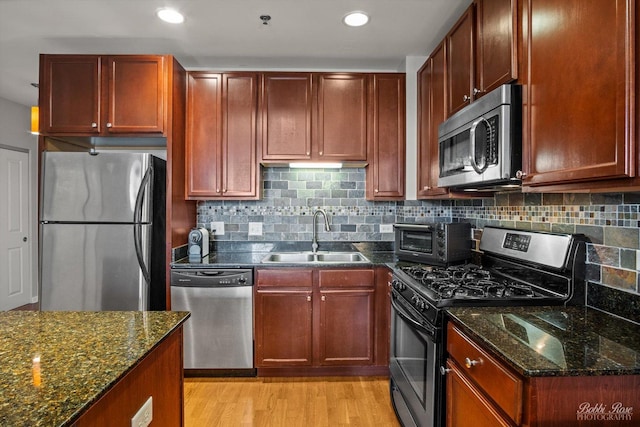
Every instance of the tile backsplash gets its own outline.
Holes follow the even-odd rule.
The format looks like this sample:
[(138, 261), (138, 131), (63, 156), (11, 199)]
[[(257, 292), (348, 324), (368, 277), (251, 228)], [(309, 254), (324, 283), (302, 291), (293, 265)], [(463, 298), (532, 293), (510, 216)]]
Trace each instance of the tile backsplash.
[[(393, 233), (381, 232), (380, 225), (398, 222), (465, 221), (480, 229), (487, 225), (556, 232), (581, 233), (587, 236), (589, 243), (587, 249), (587, 278), (590, 283), (589, 303), (597, 307), (601, 298), (610, 303), (615, 296), (623, 307), (604, 307), (608, 311), (631, 310), (623, 316), (640, 321), (640, 205), (640, 193), (582, 194), (524, 194), (516, 192), (498, 194), (491, 198), (470, 200), (375, 202), (365, 200), (365, 169), (309, 169), (263, 168), (264, 196), (261, 201), (205, 201), (198, 204), (198, 225), (208, 227), (212, 221), (223, 221), (225, 225), (225, 236), (215, 236), (217, 240), (284, 241), (311, 241), (313, 228), (312, 220), (315, 209), (322, 208), (330, 215), (331, 232), (325, 231), (320, 218), (317, 223), (318, 240), (351, 241), (393, 241)], [(262, 223), (262, 235), (249, 235), (249, 225), (252, 221)]]

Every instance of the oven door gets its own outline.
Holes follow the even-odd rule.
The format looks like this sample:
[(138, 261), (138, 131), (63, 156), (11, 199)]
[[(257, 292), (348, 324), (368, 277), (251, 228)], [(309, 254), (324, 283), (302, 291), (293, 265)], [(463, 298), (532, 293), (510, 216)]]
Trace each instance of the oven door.
[(403, 426), (433, 427), (440, 426), (444, 402), (441, 376), (437, 371), (442, 355), (441, 330), (425, 321), (420, 319), (419, 313), (400, 295), (392, 291), (391, 347), (390, 358), (391, 396), (396, 412)]

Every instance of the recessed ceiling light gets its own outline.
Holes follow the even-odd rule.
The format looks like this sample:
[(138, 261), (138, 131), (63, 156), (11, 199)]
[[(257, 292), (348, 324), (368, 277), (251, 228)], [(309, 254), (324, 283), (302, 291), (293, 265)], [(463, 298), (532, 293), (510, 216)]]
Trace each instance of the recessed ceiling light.
[(353, 27), (357, 27), (362, 26), (368, 23), (370, 17), (366, 13), (358, 11), (354, 11), (344, 16), (343, 21), (346, 25)]
[(178, 24), (184, 22), (184, 16), (180, 13), (174, 9), (168, 8), (164, 8), (157, 11), (157, 16), (162, 20), (169, 23)]

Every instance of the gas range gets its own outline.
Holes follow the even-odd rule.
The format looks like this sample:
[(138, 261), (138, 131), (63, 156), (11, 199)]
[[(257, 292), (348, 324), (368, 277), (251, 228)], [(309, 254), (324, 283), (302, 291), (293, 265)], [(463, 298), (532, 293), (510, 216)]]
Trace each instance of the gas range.
[(426, 313), (429, 307), (438, 308), (465, 305), (485, 306), (492, 305), (545, 305), (580, 304), (584, 302), (584, 239), (579, 235), (546, 233), (491, 227), (485, 227), (480, 246), (482, 253), (482, 266), (468, 264), (437, 266), (405, 262), (398, 262), (394, 274), (393, 289), (410, 301), (429, 318), (437, 317)]
[(446, 365), (444, 314), (446, 307), (462, 306), (583, 305), (584, 301), (585, 239), (580, 235), (548, 233), (491, 227), (484, 227), (480, 245), (482, 266), (471, 264), (436, 266), (398, 261), (394, 270), (391, 293), (391, 307), (390, 390), (393, 404), (403, 425), (415, 425), (423, 427), (439, 427), (445, 423), (445, 398), (443, 373)]

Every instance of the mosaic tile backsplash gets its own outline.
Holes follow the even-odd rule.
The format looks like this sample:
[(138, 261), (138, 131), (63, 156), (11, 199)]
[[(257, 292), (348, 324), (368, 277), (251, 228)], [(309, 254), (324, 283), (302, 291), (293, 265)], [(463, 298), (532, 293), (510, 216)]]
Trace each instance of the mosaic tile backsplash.
[[(633, 311), (640, 312), (640, 193), (586, 194), (542, 194), (500, 193), (491, 198), (459, 201), (427, 201), (373, 202), (365, 200), (365, 169), (309, 169), (263, 168), (264, 196), (261, 201), (205, 201), (198, 204), (198, 226), (210, 227), (211, 221), (222, 221), (225, 225), (225, 235), (214, 237), (219, 240), (260, 241), (311, 241), (313, 228), (312, 220), (314, 211), (319, 208), (325, 209), (330, 217), (331, 231), (325, 231), (320, 218), (316, 223), (319, 241), (393, 241), (393, 232), (381, 232), (381, 225), (403, 222), (465, 221), (480, 229), (487, 225), (492, 225), (544, 231), (582, 233), (590, 240), (587, 249), (587, 272), (592, 294), (607, 294), (612, 290), (620, 290), (616, 297), (629, 296)], [(261, 235), (249, 235), (249, 223), (262, 223)]]

